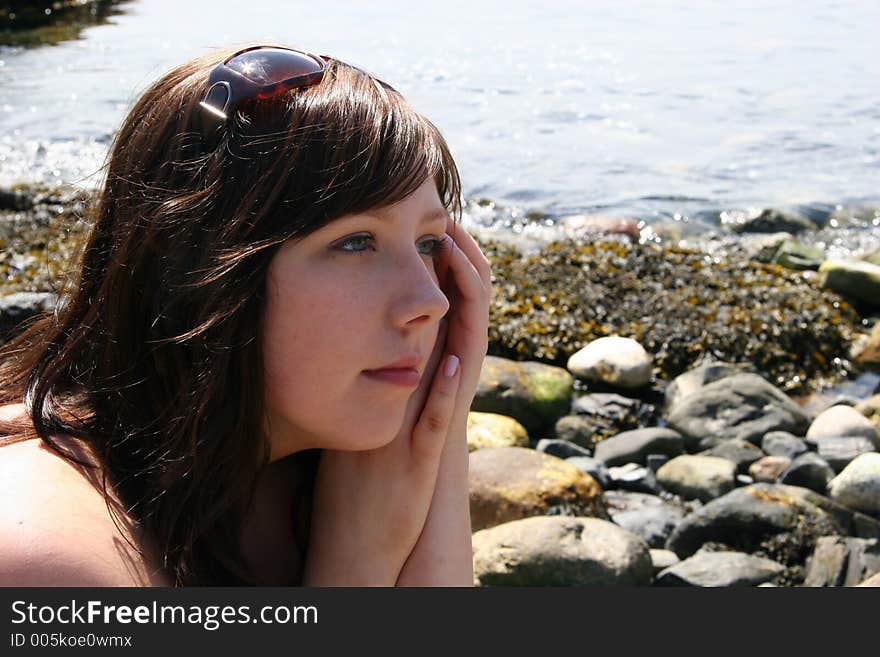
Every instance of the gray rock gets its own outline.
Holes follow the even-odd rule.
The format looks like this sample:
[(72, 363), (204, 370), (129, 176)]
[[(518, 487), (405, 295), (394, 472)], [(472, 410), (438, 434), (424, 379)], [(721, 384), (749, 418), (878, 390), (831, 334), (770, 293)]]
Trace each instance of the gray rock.
[(819, 269), (820, 274), (819, 285), (824, 288), (829, 288), (847, 298), (876, 306), (880, 297), (880, 266), (864, 261), (853, 259), (843, 259), (839, 260), (829, 260), (823, 263)]
[(676, 377), (667, 387), (665, 392), (663, 410), (664, 416), (668, 416), (671, 412), (674, 405), (697, 390), (710, 383), (741, 372), (739, 368), (731, 364), (720, 362), (712, 362), (703, 364)]
[(587, 393), (576, 398), (571, 407), (572, 412), (592, 423), (592, 431), (597, 442), (608, 438), (627, 430), (650, 424), (654, 417), (654, 406), (639, 399), (626, 397), (615, 393)]
[(844, 436), (861, 436), (868, 439), (876, 446), (877, 432), (866, 417), (852, 407), (840, 405), (835, 405), (819, 414), (810, 425), (806, 434), (806, 441), (817, 445), (821, 439)]
[(617, 490), (605, 492), (605, 500), (610, 518), (613, 522), (643, 539), (650, 547), (663, 548), (672, 531), (686, 515), (681, 508), (668, 503), (658, 496), (641, 493)]
[(477, 390), (470, 410), (480, 412), (495, 413), (512, 417), (522, 424), (531, 435), (549, 430), (559, 417), (567, 413), (570, 407), (574, 389), (574, 379), (565, 369), (533, 361), (519, 362), (493, 356), (486, 356), (483, 362)]
[(674, 430), (663, 428), (643, 428), (620, 433), (601, 442), (596, 445), (594, 456), (609, 466), (614, 466), (630, 463), (646, 464), (646, 457), (649, 453), (676, 456), (683, 453), (684, 449), (682, 436)]
[(808, 447), (805, 441), (787, 432), (781, 431), (774, 431), (766, 434), (763, 438), (761, 448), (765, 454), (772, 456), (784, 456), (792, 460), (801, 454), (808, 451)]
[(766, 208), (756, 217), (747, 218), (743, 221), (732, 225), (733, 231), (741, 233), (772, 233), (787, 232), (793, 234), (816, 229), (816, 224), (808, 218), (794, 211)]
[(835, 473), (839, 473), (855, 458), (861, 454), (876, 451), (873, 441), (862, 436), (840, 436), (838, 437), (826, 437), (817, 441), (817, 452), (820, 457), (825, 460)]
[(575, 376), (589, 380), (603, 382), (616, 387), (631, 389), (643, 387), (649, 383), (652, 375), (652, 358), (638, 342), (630, 338), (615, 336), (608, 336), (594, 340), (568, 358), (567, 369)]
[(657, 575), (656, 586), (688, 586), (711, 587), (754, 586), (769, 581), (786, 570), (784, 566), (772, 560), (739, 552), (727, 551), (701, 552), (666, 569)]
[(593, 449), (597, 441), (596, 427), (594, 422), (590, 419), (582, 416), (572, 414), (561, 417), (556, 423), (554, 429), (554, 433), (557, 439), (566, 440), (587, 449)]
[(734, 463), (737, 473), (742, 474), (747, 472), (750, 465), (764, 456), (764, 452), (753, 444), (745, 440), (739, 439), (731, 439), (718, 444), (710, 449), (700, 452), (700, 456), (709, 456), (723, 458)]
[(792, 460), (787, 457), (781, 456), (766, 456), (751, 464), (748, 471), (749, 475), (757, 482), (770, 483), (776, 482), (784, 471), (790, 466)]
[(652, 495), (657, 495), (662, 491), (653, 472), (647, 468), (634, 463), (630, 463), (622, 466), (611, 467), (607, 469), (610, 481), (609, 488), (644, 493)]
[(785, 534), (789, 535), (792, 541), (798, 541), (804, 527), (808, 528), (810, 534), (804, 540), (814, 537), (841, 533), (841, 528), (833, 516), (814, 504), (788, 491), (789, 487), (776, 484), (757, 484), (735, 489), (723, 496), (709, 502), (684, 518), (671, 534), (666, 546), (682, 558), (692, 555), (706, 542), (722, 543), (735, 550), (752, 553), (765, 539)]
[(723, 458), (693, 455), (680, 455), (671, 460), (657, 471), (657, 481), (665, 489), (687, 499), (698, 499), (705, 502), (718, 497), (732, 490), (735, 485), (736, 468), (733, 463)]
[(814, 246), (802, 244), (792, 240), (785, 239), (778, 242), (775, 246), (761, 252), (758, 259), (764, 262), (774, 263), (787, 268), (801, 271), (806, 270), (818, 270), (825, 258), (823, 250)]
[(57, 303), (57, 296), (51, 293), (19, 292), (0, 297), (0, 341), (13, 337), (18, 331), (21, 323), (40, 313), (52, 311)]
[(872, 452), (862, 454), (849, 463), (828, 485), (828, 490), (832, 499), (850, 508), (870, 514), (880, 514), (880, 453)]
[(780, 476), (779, 481), (783, 484), (807, 488), (822, 494), (826, 492), (828, 484), (835, 474), (827, 462), (818, 455), (812, 452), (806, 452), (795, 458)]
[(777, 430), (782, 430), (797, 434), (805, 431), (810, 421), (802, 410), (786, 395), (757, 375), (748, 373), (733, 375), (706, 385), (676, 404), (668, 419), (668, 425), (681, 433), (685, 440), (686, 449), (692, 452), (710, 448), (726, 440), (737, 438), (758, 444), (766, 433)]
[(559, 516), (538, 516), (506, 523), (472, 534), (475, 584), (479, 586), (583, 586), (648, 585), (652, 577), (652, 564), (648, 547), (643, 540), (610, 522), (596, 519)]
[(788, 485), (777, 485), (778, 489), (789, 495), (796, 497), (818, 507), (833, 517), (841, 530), (840, 534), (862, 538), (880, 538), (880, 520), (849, 508), (824, 495), (804, 487)]
[(812, 557), (808, 558), (804, 586), (821, 587), (855, 586), (869, 577), (880, 571), (880, 542), (876, 539), (865, 539), (837, 536), (818, 538)]
[(603, 463), (592, 457), (578, 456), (566, 458), (566, 462), (573, 465), (583, 472), (588, 474), (596, 480), (603, 489), (608, 489), (611, 483), (610, 476), (607, 469)]
[(583, 456), (588, 457), (592, 456), (590, 451), (574, 443), (565, 440), (553, 439), (540, 439), (535, 449), (540, 452), (546, 453), (556, 457), (566, 459), (573, 456)]

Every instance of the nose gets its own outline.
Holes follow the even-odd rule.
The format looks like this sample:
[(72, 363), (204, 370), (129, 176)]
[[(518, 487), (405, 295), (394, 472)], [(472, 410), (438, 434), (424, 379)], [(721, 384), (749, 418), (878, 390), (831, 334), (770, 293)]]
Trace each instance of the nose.
[(393, 290), (391, 309), (392, 322), (396, 326), (403, 329), (439, 321), (448, 311), (450, 307), (449, 301), (438, 283), (434, 268), (422, 255), (415, 253), (412, 257), (401, 258), (398, 262)]

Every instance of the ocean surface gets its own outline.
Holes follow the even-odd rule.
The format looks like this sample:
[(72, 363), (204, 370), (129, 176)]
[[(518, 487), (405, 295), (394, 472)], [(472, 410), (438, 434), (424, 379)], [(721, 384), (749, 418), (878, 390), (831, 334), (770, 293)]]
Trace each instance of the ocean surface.
[[(61, 182), (93, 186), (113, 133), (138, 93), (170, 67), (215, 47), (253, 42), (279, 42), (331, 55), (361, 66), (396, 87), (443, 131), (460, 165), (471, 222), (488, 229), (519, 232), (538, 225), (551, 232), (558, 219), (582, 213), (636, 218), (646, 225), (676, 223), (707, 231), (720, 227), (722, 214), (771, 207), (827, 212), (838, 206), (880, 203), (880, 3), (876, 0), (739, 0), (687, 2), (603, 0), (526, 3), (497, 0), (448, 0), (440, 4), (397, 0), (302, 2), (140, 0), (120, 3), (110, 22), (85, 28), (76, 39), (40, 47), (0, 47), (0, 187), (21, 182)], [(864, 250), (880, 244), (880, 217), (859, 228), (851, 249)]]

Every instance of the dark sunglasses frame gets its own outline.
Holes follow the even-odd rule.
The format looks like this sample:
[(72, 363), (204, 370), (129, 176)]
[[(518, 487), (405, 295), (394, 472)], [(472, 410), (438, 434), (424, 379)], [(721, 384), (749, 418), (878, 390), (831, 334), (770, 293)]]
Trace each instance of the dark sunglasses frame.
[[(238, 51), (216, 66), (211, 72), (208, 82), (208, 90), (200, 104), (202, 109), (201, 133), (212, 149), (216, 144), (220, 129), (225, 123), (229, 115), (241, 102), (252, 99), (265, 99), (292, 89), (310, 86), (320, 82), (331, 58), (327, 56), (314, 54), (282, 46), (270, 45), (252, 46)], [(266, 49), (277, 51), (287, 51), (297, 55), (298, 64), (302, 63), (303, 56), (318, 66), (316, 70), (305, 72), (263, 84), (258, 83), (246, 77), (228, 65), (233, 60), (247, 53)]]

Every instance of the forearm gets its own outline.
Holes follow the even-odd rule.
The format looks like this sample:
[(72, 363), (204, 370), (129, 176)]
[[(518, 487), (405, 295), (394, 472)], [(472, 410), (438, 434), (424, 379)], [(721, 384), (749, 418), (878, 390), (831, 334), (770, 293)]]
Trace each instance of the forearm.
[(468, 479), (468, 453), (465, 415), (464, 419), (458, 419), (450, 430), (441, 458), (436, 485), (426, 523), (415, 546), (403, 567), (397, 580), (397, 586), (473, 586), (473, 564)]

